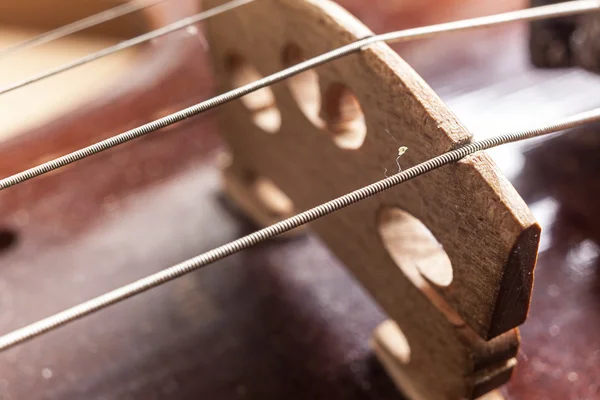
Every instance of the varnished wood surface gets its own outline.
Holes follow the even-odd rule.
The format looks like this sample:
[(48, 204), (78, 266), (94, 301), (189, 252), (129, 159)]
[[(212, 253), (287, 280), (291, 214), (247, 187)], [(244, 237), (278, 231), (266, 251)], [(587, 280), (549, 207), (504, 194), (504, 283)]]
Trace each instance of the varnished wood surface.
[[(88, 0), (84, 1), (72, 0), (57, 0), (50, 3), (44, 0), (28, 0), (22, 1), (0, 0), (0, 25), (9, 26), (14, 28), (37, 29), (44, 31), (52, 30), (70, 23), (124, 4), (127, 0)], [(87, 29), (86, 33), (104, 36), (108, 35), (122, 38), (138, 35), (144, 32), (148, 28), (143, 19), (139, 18), (139, 14), (134, 13)]]
[[(107, 138), (120, 131), (130, 129), (146, 122), (169, 114), (183, 102), (200, 101), (202, 83), (196, 81), (197, 68), (195, 64), (200, 54), (204, 52), (204, 40), (197, 30), (181, 30), (130, 50), (137, 54), (127, 68), (119, 68), (119, 73), (112, 79), (103, 81), (101, 75), (93, 75), (89, 64), (80, 68), (92, 75), (86, 79), (102, 79), (101, 84), (89, 85), (95, 88), (98, 95), (65, 113), (66, 117), (40, 118), (43, 114), (38, 111), (27, 113), (22, 107), (40, 107), (39, 103), (24, 103), (19, 89), (5, 96), (14, 102), (1, 103), (5, 110), (10, 106), (19, 108), (15, 113), (20, 113), (29, 119), (21, 129), (28, 129), (26, 134), (11, 132), (9, 139), (0, 134), (0, 174), (6, 176)], [(198, 12), (198, 4), (193, 0), (171, 0), (142, 11), (149, 27), (156, 28)], [(85, 86), (80, 69), (77, 69), (21, 89), (38, 100), (52, 98), (52, 94), (35, 95), (37, 90), (52, 91), (53, 83), (65, 82)], [(37, 60), (30, 58), (29, 63), (52, 64), (44, 57), (42, 51)], [(66, 103), (64, 96), (67, 89), (54, 97), (54, 101)], [(13, 131), (18, 128), (11, 122), (6, 130)], [(64, 103), (47, 109), (65, 109)], [(179, 80), (173, 78), (178, 74), (188, 78)], [(24, 53), (26, 57), (37, 49)], [(2, 61), (9, 62), (16, 57), (10, 58)], [(49, 45), (39, 47), (47, 50)], [(24, 55), (18, 53), (16, 59)], [(150, 94), (160, 92), (160, 96)]]
[[(243, 253), (0, 355), (0, 399), (240, 399), (288, 398), (401, 399), (366, 345), (371, 332), (385, 317), (318, 240), (309, 235), (293, 240), (272, 242)], [(250, 232), (252, 227), (222, 199), (216, 163), (220, 143), (210, 114), (88, 160), (65, 170), (0, 193), (0, 247), (0, 329), (5, 332)], [(597, 262), (598, 221), (597, 132), (591, 127), (577, 135), (543, 141), (533, 149), (513, 146), (510, 150), (492, 153), (536, 211), (546, 232), (544, 250), (539, 258), (530, 317), (522, 328), (522, 350), (513, 380), (503, 391), (509, 399), (599, 399), (600, 353), (600, 281)], [(578, 75), (551, 83), (545, 71), (531, 71), (527, 65), (523, 30), (503, 29), (484, 34), (470, 34), (401, 50), (406, 57), (469, 127), (481, 128), (483, 118), (497, 118), (487, 125), (532, 122), (531, 113), (518, 113), (518, 109), (542, 109), (547, 120), (577, 107), (588, 108), (595, 94), (596, 77)], [(188, 92), (189, 100), (207, 97), (212, 89), (205, 66), (196, 70), (198, 86)], [(103, 119), (102, 129), (120, 131), (128, 121), (124, 114), (113, 120)], [(79, 131), (83, 125), (68, 120), (47, 129)], [(581, 87), (575, 95), (571, 89), (580, 78), (589, 80), (587, 96)], [(514, 166), (522, 150), (527, 150), (525, 164)], [(197, 39), (187, 37), (189, 47), (202, 49)], [(531, 104), (532, 90), (545, 102)]]

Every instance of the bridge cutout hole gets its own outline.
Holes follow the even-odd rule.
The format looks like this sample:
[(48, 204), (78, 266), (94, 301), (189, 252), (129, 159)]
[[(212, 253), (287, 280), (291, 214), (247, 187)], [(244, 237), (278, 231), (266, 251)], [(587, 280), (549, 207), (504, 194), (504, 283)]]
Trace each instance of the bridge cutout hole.
[(333, 83), (326, 91), (323, 98), (323, 102), (320, 115), (325, 125), (325, 129), (332, 134), (334, 141), (340, 148), (347, 149), (357, 149), (361, 147), (364, 142), (366, 136), (367, 130), (364, 113), (356, 96), (348, 87), (340, 83)]
[(451, 262), (443, 247), (427, 227), (418, 219), (407, 212), (395, 207), (387, 207), (380, 212), (378, 224), (379, 232), (385, 247), (394, 261), (413, 282), (420, 288), (427, 287), (427, 283), (423, 280), (422, 276), (435, 285), (442, 287), (448, 287), (453, 281), (453, 270)]
[[(281, 114), (276, 104), (275, 96), (271, 88), (266, 87), (249, 94), (240, 99), (242, 103), (250, 113), (253, 123), (267, 133), (277, 133), (281, 126)], [(232, 84), (234, 89), (254, 82), (263, 78), (259, 71), (240, 56), (230, 56), (226, 62), (226, 66), (230, 73)]]
[(411, 348), (407, 338), (397, 323), (392, 320), (387, 320), (377, 327), (377, 334), (384, 342), (387, 350), (394, 360), (397, 360), (404, 364), (408, 364), (411, 359)]
[(253, 192), (257, 199), (262, 205), (272, 218), (283, 219), (289, 217), (294, 214), (295, 209), (293, 201), (271, 180), (262, 176), (255, 176), (251, 178), (251, 187)]
[[(319, 82), (319, 76), (315, 70), (311, 69), (294, 76), (286, 80), (289, 89), (298, 106), (309, 121), (319, 128), (323, 128), (325, 124), (320, 115), (321, 109), (321, 92)], [(297, 44), (289, 44), (284, 47), (282, 54), (282, 62), (285, 69), (307, 60), (302, 50)]]

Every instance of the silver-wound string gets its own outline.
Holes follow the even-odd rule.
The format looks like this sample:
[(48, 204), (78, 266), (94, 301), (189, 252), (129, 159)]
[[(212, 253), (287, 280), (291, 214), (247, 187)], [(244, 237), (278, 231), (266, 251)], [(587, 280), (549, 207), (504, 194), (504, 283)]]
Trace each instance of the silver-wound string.
[(95, 144), (49, 161), (24, 171), (0, 180), (0, 191), (5, 189), (88, 157), (202, 113), (298, 74), (337, 59), (360, 51), (375, 43), (385, 41), (398, 42), (430, 37), (437, 34), (498, 25), (509, 22), (537, 20), (541, 19), (575, 14), (600, 10), (600, 0), (579, 0), (500, 14), (398, 31), (368, 37), (307, 60), (251, 83), (232, 90), (164, 117), (99, 142)]
[(30, 49), (87, 29), (132, 13), (141, 10), (151, 7), (167, 0), (138, 0), (128, 2), (74, 22), (17, 43), (5, 48), (0, 49), (0, 59), (12, 54)]
[(206, 252), (198, 256), (104, 294), (66, 310), (0, 337), (0, 351), (4, 350), (119, 302), (163, 284), (277, 236), (392, 188), (417, 177), (446, 165), (456, 162), (473, 153), (502, 145), (553, 133), (600, 121), (600, 107), (593, 110), (562, 119), (556, 122), (540, 126), (536, 128), (518, 131), (497, 136), (465, 145), (402, 171), (394, 175), (332, 200), (243, 237)]

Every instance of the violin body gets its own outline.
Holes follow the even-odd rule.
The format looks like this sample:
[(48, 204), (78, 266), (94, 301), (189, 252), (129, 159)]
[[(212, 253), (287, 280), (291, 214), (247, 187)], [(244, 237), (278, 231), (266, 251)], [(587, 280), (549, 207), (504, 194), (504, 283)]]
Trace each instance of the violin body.
[[(403, 398), (368, 344), (373, 331), (388, 317), (316, 235), (305, 234), (259, 246), (1, 354), (0, 360), (0, 397), (64, 399), (93, 398), (118, 399), (206, 398), (219, 399), (244, 398)], [(4, 333), (253, 231), (257, 225), (224, 195), (221, 171), (224, 145), (216, 115), (210, 112), (0, 193), (0, 326)], [(531, 149), (520, 147), (491, 154), (530, 205), (551, 197), (554, 211), (541, 225), (554, 224), (539, 259), (530, 313), (521, 330), (521, 350), (513, 377), (501, 391), (505, 398), (595, 398), (600, 392), (595, 380), (600, 374), (600, 355), (597, 342), (598, 284), (593, 243), (598, 239), (594, 145), (594, 127), (583, 130), (573, 141), (569, 136), (548, 140)], [(203, 37), (183, 31), (145, 47), (138, 63), (94, 100), (0, 143), (0, 171), (5, 176), (215, 95), (218, 87)], [(531, 97), (510, 96), (505, 87), (535, 90), (554, 77), (532, 68), (526, 55), (528, 34), (524, 26), (514, 25), (486, 31), (475, 31), (394, 47), (468, 127), (490, 126), (504, 119), (502, 113), (531, 107)], [(522, 7), (519, 1), (489, 5), (448, 1), (439, 7), (411, 6), (410, 18), (403, 19), (402, 2), (390, 12), (385, 1), (371, 7), (362, 2), (340, 2), (376, 32), (424, 24)], [(194, 13), (199, 4), (182, 0), (160, 4), (160, 12), (144, 14), (150, 27)], [(553, 85), (556, 95), (543, 97), (544, 115), (565, 112), (561, 97), (572, 84)], [(573, 96), (569, 107), (588, 108), (591, 96)], [(514, 123), (531, 123), (531, 113), (511, 113)], [(523, 169), (512, 164), (525, 153)]]

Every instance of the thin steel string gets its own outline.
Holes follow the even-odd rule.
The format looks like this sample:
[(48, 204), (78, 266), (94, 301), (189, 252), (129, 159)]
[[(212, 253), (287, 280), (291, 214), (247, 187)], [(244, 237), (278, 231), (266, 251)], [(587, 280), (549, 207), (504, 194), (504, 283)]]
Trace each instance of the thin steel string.
[(166, 35), (222, 13), (250, 3), (257, 0), (233, 0), (208, 10), (203, 11), (192, 16), (184, 18), (178, 21), (128, 40), (123, 41), (65, 64), (9, 85), (0, 89), (0, 95), (4, 94), (48, 78), (102, 58), (115, 53)]
[(599, 108), (535, 128), (508, 133), (468, 144), (450, 151), (384, 179), (320, 205), (214, 249), (166, 269), (143, 278), (20, 329), (0, 337), (0, 351), (4, 350), (54, 329), (153, 288), (246, 249), (344, 208), (446, 165), (456, 162), (473, 153), (505, 144), (549, 134), (595, 122), (600, 121), (600, 107)]
[(33, 48), (98, 25), (118, 18), (137, 11), (151, 7), (166, 0), (146, 0), (144, 1), (138, 0), (128, 2), (79, 20), (74, 22), (25, 40), (0, 50), (0, 59), (12, 54)]
[[(546, 18), (567, 16), (596, 10), (600, 8), (599, 0), (577, 0), (570, 2), (538, 7), (483, 17), (393, 32), (372, 37), (373, 41), (363, 44), (364, 46), (383, 41), (391, 43), (409, 39), (415, 39), (431, 37), (439, 33), (490, 26), (515, 21), (522, 21)], [(83, 57), (63, 65), (22, 80), (0, 89), (0, 95), (4, 94), (80, 66), (114, 53), (173, 32), (200, 21), (213, 15), (201, 17), (201, 13), (166, 26)], [(214, 9), (223, 8), (222, 12), (256, 0), (233, 0)], [(360, 48), (353, 51), (361, 50)]]
[(406, 40), (408, 38), (415, 38), (424, 39), (445, 32), (463, 30), (474, 28), (492, 27), (496, 25), (510, 22), (525, 21), (530, 21), (570, 16), (600, 10), (600, 0), (577, 0), (544, 6), (534, 7), (526, 9), (475, 18), (410, 29), (403, 31), (389, 33), (381, 35), (379, 41), (384, 41), (389, 43), (393, 43)]
[(600, 9), (600, 0), (579, 0), (500, 14), (392, 32), (368, 37), (307, 60), (251, 83), (232, 90), (136, 128), (117, 135), (66, 155), (0, 180), (0, 191), (98, 153), (197, 115), (298, 74), (326, 63), (362, 50), (375, 43), (384, 41), (389, 42), (398, 42), (430, 37), (436, 34), (483, 27), (488, 27), (509, 22), (534, 20), (553, 17), (572, 15)]

